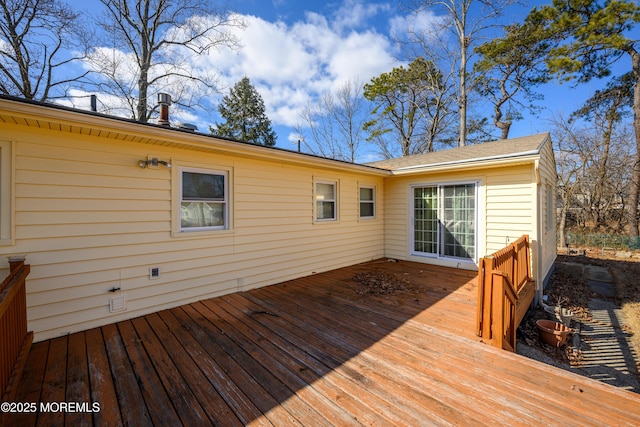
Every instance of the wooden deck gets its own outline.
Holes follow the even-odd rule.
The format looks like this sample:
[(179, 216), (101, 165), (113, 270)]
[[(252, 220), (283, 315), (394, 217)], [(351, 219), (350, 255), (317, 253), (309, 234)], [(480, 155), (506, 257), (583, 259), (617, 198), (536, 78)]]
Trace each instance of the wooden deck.
[[(483, 344), (475, 334), (476, 283), (474, 273), (404, 262), (372, 262), (300, 279), (273, 286), (212, 299), (32, 345), (15, 402), (36, 403), (38, 412), (11, 414), (4, 421), (13, 426), (53, 425), (58, 426), (103, 425), (156, 426), (251, 425), (295, 426), (350, 425), (640, 425), (640, 395), (602, 384)], [(409, 280), (414, 290), (387, 295), (359, 295), (352, 279), (357, 273), (373, 270), (393, 272)], [(60, 410), (59, 402), (78, 402), (74, 412)], [(99, 412), (84, 412), (94, 403), (99, 403)]]

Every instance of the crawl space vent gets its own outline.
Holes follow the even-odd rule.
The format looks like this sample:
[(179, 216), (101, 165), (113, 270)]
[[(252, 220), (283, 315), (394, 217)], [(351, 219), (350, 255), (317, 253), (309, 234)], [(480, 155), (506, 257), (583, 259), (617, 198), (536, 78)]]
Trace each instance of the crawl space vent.
[(126, 302), (125, 297), (124, 295), (120, 295), (118, 296), (112, 297), (111, 296), (109, 305), (111, 313), (118, 312), (126, 310)]

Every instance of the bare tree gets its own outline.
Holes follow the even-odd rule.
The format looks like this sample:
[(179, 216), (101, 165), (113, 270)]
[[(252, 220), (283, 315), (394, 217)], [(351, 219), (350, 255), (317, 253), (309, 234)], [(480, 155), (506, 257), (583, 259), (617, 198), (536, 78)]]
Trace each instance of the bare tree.
[(558, 175), (558, 193), (562, 200), (558, 234), (564, 239), (566, 227), (572, 224), (580, 230), (606, 229), (604, 231), (620, 231), (626, 225), (624, 211), (628, 202), (633, 164), (628, 154), (633, 145), (633, 138), (630, 126), (623, 125), (608, 136), (603, 133), (610, 121), (596, 118), (593, 122), (582, 123), (570, 120), (561, 116), (555, 118), (552, 123), (552, 130)]
[(343, 84), (338, 90), (336, 94), (336, 99), (338, 108), (334, 109), (333, 114), (334, 121), (338, 127), (340, 135), (346, 146), (348, 154), (347, 160), (353, 163), (356, 159), (356, 154), (363, 140), (362, 130), (364, 123), (364, 112), (365, 100), (362, 93), (362, 84), (358, 79), (353, 79)]
[(584, 154), (580, 148), (580, 139), (574, 127), (567, 119), (561, 116), (553, 119), (552, 138), (555, 146), (554, 148), (558, 175), (557, 192), (561, 200), (560, 209), (560, 216), (558, 224), (558, 234), (560, 238), (560, 246), (565, 247), (566, 229), (569, 215), (578, 216), (580, 202), (579, 187), (584, 178)]
[[(42, 101), (65, 97), (69, 86), (87, 75), (87, 71), (75, 73), (67, 66), (83, 57), (83, 54), (76, 55), (70, 51), (83, 51), (76, 42), (91, 39), (81, 31), (78, 14), (70, 10), (68, 6), (55, 0), (0, 0), (0, 93)], [(67, 67), (65, 72), (58, 71)]]
[(367, 112), (365, 108), (366, 102), (362, 94), (362, 83), (356, 79), (352, 79), (339, 87), (335, 94), (328, 92), (323, 93), (317, 102), (309, 102), (301, 114), (301, 123), (297, 125), (296, 130), (312, 153), (329, 158), (355, 162), (358, 150), (364, 140), (363, 127)]
[(165, 91), (170, 93), (174, 102), (190, 108), (217, 88), (215, 71), (205, 69), (194, 71), (193, 58), (215, 48), (225, 46), (237, 47), (238, 42), (231, 32), (231, 28), (244, 26), (239, 16), (225, 11), (218, 11), (205, 0), (100, 0), (107, 9), (101, 23), (107, 35), (106, 44), (114, 43), (112, 48), (97, 48), (92, 51), (90, 64), (104, 79), (97, 84), (103, 92), (126, 99), (133, 118), (144, 123), (155, 113), (155, 102), (149, 105), (153, 94)]
[[(430, 13), (442, 18), (430, 20), (431, 28), (414, 28), (409, 31), (410, 42), (417, 43), (421, 48), (421, 55), (433, 59), (435, 63), (449, 62), (452, 72), (449, 77), (454, 78), (457, 82), (457, 93), (459, 124), (458, 146), (466, 145), (469, 131), (467, 118), (470, 96), (476, 89), (477, 80), (471, 67), (474, 46), (481, 42), (486, 32), (496, 25), (497, 18), (502, 15), (505, 8), (514, 2), (512, 0), (405, 0), (406, 5), (416, 14)], [(440, 69), (445, 69), (445, 65), (440, 65)]]
[(594, 95), (586, 101), (584, 106), (573, 114), (572, 118), (583, 118), (591, 122), (598, 136), (597, 151), (597, 157), (594, 162), (592, 200), (590, 207), (590, 213), (595, 227), (599, 226), (602, 220), (603, 208), (609, 205), (608, 198), (610, 192), (607, 185), (611, 174), (609, 162), (615, 143), (617, 127), (625, 116), (630, 116), (633, 99), (633, 78), (630, 72), (622, 76), (614, 78), (603, 90), (596, 91)]

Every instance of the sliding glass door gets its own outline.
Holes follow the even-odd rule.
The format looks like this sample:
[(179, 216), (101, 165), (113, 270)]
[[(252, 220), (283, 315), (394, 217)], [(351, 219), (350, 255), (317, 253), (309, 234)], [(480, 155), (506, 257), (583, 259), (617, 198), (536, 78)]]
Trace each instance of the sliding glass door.
[(442, 257), (461, 258), (474, 260), (476, 256), (477, 216), (477, 183), (466, 183), (464, 184), (413, 187), (412, 252), (419, 255), (428, 255)]

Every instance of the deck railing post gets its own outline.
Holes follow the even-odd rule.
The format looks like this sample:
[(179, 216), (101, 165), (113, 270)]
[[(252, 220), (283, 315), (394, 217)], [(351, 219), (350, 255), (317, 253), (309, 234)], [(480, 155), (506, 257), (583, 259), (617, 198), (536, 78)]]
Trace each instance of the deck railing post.
[[(30, 271), (30, 266), (24, 263), (26, 257), (23, 255), (9, 257), (10, 272), (8, 276), (0, 286), (0, 341), (2, 345), (0, 349), (0, 395), (1, 401), (11, 401), (15, 395), (16, 388), (33, 339), (33, 333), (27, 331), (26, 296), (26, 278)], [(0, 413), (0, 424), (2, 424), (2, 418)]]
[(24, 264), (26, 257), (25, 255), (13, 255), (8, 257), (7, 257), (9, 262), (10, 270), (10, 272), (14, 272), (17, 269), (21, 268)]
[(481, 337), (483, 336), (483, 321), (484, 299), (485, 286), (484, 279), (484, 273), (485, 259), (480, 257), (478, 265), (478, 290), (477, 323), (476, 334)]

